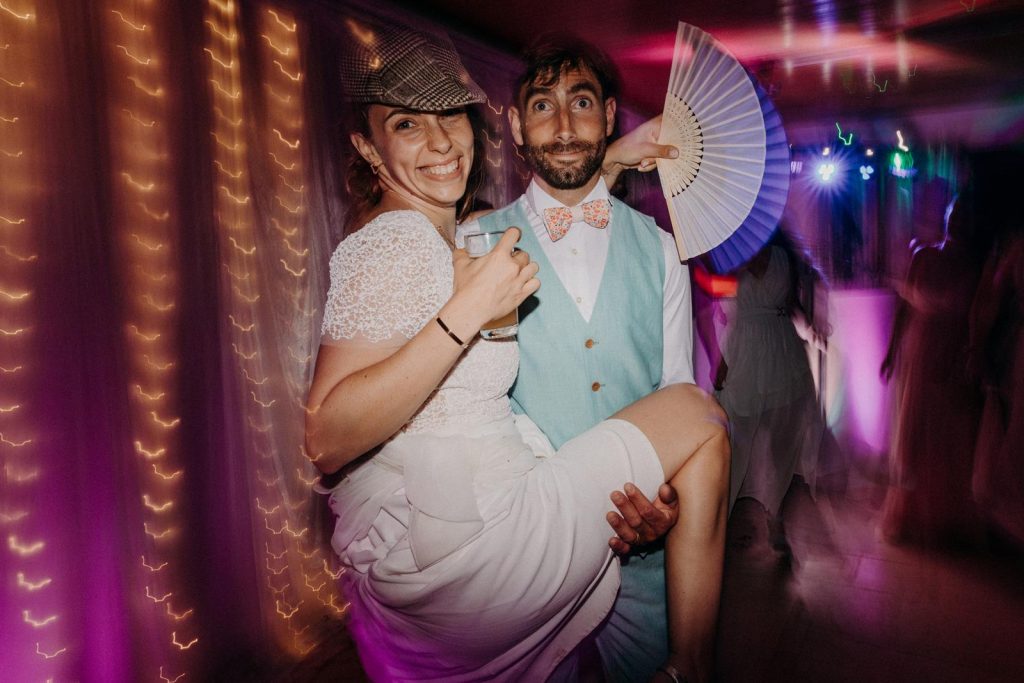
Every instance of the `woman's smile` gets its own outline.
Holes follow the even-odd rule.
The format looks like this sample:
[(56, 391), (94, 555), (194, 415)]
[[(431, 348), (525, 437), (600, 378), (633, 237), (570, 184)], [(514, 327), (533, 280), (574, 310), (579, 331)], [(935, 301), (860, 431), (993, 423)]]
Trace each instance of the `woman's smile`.
[(459, 173), (462, 156), (446, 163), (421, 167), (420, 171), (439, 180), (445, 180), (460, 177), (461, 174)]

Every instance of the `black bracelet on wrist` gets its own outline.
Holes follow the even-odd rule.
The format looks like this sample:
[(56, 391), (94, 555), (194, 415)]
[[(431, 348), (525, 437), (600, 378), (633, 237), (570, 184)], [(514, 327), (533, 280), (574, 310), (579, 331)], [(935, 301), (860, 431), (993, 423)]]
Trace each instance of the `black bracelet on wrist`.
[(461, 339), (453, 332), (449, 328), (439, 317), (435, 317), (435, 320), (442, 330), (454, 341), (462, 348), (467, 349), (469, 344)]

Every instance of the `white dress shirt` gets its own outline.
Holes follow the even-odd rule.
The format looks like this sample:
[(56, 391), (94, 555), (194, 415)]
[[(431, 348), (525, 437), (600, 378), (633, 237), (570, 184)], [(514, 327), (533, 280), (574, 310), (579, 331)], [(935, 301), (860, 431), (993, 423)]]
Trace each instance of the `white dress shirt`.
[[(538, 241), (566, 291), (570, 294), (583, 318), (589, 322), (596, 301), (607, 257), (614, 216), (605, 229), (597, 229), (583, 222), (574, 222), (565, 236), (556, 242), (551, 241), (542, 218), (544, 209), (565, 206), (548, 194), (533, 180), (525, 192), (527, 216)], [(674, 237), (662, 230), (660, 236), (665, 257), (665, 274), (663, 292), (663, 367), (661, 386), (682, 382), (694, 382), (692, 354), (693, 342), (692, 309), (688, 266), (680, 263)], [(580, 203), (609, 198), (608, 188), (602, 179)], [(461, 242), (462, 235), (479, 230), (479, 224), (475, 221), (459, 225), (456, 238)]]

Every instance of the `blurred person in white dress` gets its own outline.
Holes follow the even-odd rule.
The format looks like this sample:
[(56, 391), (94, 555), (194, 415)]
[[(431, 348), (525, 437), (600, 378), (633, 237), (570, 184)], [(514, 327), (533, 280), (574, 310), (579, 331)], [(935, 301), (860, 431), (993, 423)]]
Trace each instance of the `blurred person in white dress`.
[(718, 398), (729, 417), (732, 451), (730, 507), (743, 498), (758, 502), (766, 514), (771, 543), (778, 551), (790, 552), (781, 518), (782, 502), (797, 476), (813, 490), (820, 448), (825, 426), (808, 358), (807, 344), (797, 329), (823, 348), (829, 333), (823, 298), (824, 280), (780, 226), (769, 241), (737, 274), (737, 292), (725, 346), (715, 379)]

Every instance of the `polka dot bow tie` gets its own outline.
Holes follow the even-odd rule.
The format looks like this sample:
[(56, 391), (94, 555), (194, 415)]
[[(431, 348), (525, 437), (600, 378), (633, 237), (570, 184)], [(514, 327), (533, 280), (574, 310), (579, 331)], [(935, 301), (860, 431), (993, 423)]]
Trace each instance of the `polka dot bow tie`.
[(559, 240), (567, 234), (571, 225), (576, 222), (584, 222), (596, 228), (605, 228), (609, 221), (611, 202), (607, 199), (598, 199), (572, 207), (557, 207), (544, 209), (543, 216), (544, 222), (550, 238), (553, 242)]

